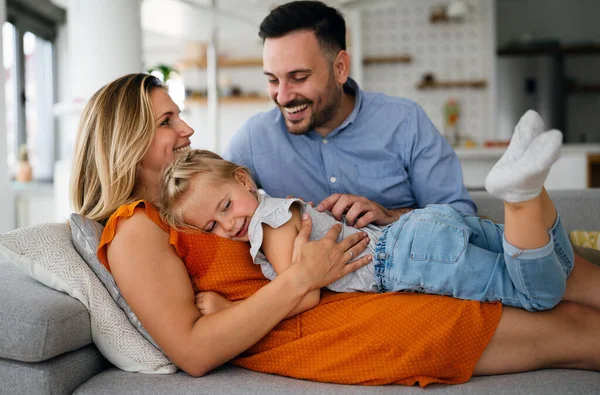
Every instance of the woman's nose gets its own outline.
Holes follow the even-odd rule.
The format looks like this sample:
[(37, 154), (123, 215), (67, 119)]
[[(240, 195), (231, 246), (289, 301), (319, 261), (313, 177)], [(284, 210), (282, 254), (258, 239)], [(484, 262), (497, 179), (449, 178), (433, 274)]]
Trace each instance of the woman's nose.
[(194, 131), (185, 121), (181, 120), (180, 133), (181, 136), (184, 137), (188, 137), (194, 134)]

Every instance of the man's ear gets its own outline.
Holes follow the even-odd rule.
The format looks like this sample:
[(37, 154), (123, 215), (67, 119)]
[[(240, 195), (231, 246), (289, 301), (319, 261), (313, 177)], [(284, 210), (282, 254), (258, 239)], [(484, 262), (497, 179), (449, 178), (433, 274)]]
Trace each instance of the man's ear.
[(349, 76), (350, 61), (350, 57), (347, 51), (341, 50), (337, 55), (333, 65), (333, 69), (335, 74), (336, 80), (339, 84), (345, 84)]

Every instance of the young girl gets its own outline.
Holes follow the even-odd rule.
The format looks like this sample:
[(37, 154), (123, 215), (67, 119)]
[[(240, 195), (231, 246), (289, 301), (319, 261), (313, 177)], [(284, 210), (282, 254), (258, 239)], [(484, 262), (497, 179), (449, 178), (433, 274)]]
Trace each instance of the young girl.
[[(366, 232), (370, 239), (369, 247), (362, 255), (371, 254), (374, 258), (370, 264), (329, 285), (328, 289), (339, 292), (378, 292), (415, 291), (481, 301), (499, 301), (503, 304), (533, 311), (549, 309), (560, 302), (565, 292), (567, 279), (573, 267), (573, 251), (555, 208), (543, 187), (544, 182), (551, 166), (559, 157), (562, 135), (558, 130), (544, 132), (542, 120), (532, 110), (523, 116), (516, 128), (508, 149), (486, 177), (486, 190), (505, 201), (505, 226), (478, 217), (464, 214), (447, 205), (432, 205), (405, 214), (397, 221), (385, 227), (370, 225), (360, 230), (343, 224), (341, 238), (360, 231)], [(161, 200), (161, 213), (166, 222), (175, 227), (190, 227), (226, 238), (250, 242), (250, 252), (255, 263), (260, 264), (264, 275), (271, 280), (293, 264), (293, 242), (300, 228), (301, 215), (309, 214), (313, 220), (312, 240), (320, 239), (337, 221), (328, 213), (320, 213), (299, 199), (280, 199), (257, 193), (256, 186), (248, 171), (209, 151), (190, 151), (178, 158), (164, 173), (164, 188)], [(320, 291), (314, 290), (304, 298), (291, 315), (310, 309), (319, 303)], [(352, 251), (348, 250), (351, 259), (356, 259)]]

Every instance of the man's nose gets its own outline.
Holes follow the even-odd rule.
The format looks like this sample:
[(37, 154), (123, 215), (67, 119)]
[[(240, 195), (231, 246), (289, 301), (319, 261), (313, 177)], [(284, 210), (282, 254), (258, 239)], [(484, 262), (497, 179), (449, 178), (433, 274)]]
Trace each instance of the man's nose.
[(277, 101), (281, 106), (285, 106), (294, 99), (295, 95), (292, 88), (286, 83), (280, 83), (278, 90), (277, 97)]

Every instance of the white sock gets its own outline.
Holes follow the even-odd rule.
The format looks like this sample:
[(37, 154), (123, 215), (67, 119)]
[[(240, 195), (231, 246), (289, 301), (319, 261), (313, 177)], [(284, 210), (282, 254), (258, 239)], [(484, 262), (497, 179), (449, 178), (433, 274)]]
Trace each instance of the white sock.
[(505, 160), (496, 163), (486, 178), (485, 185), (487, 192), (507, 202), (518, 202), (530, 200), (539, 196), (551, 166), (559, 158), (562, 141), (562, 133), (556, 129), (541, 134), (533, 140), (520, 158), (513, 162)]
[(515, 128), (509, 146), (499, 161), (503, 163), (511, 163), (521, 158), (533, 140), (545, 131), (545, 125), (538, 113), (532, 110), (528, 110), (520, 119)]

